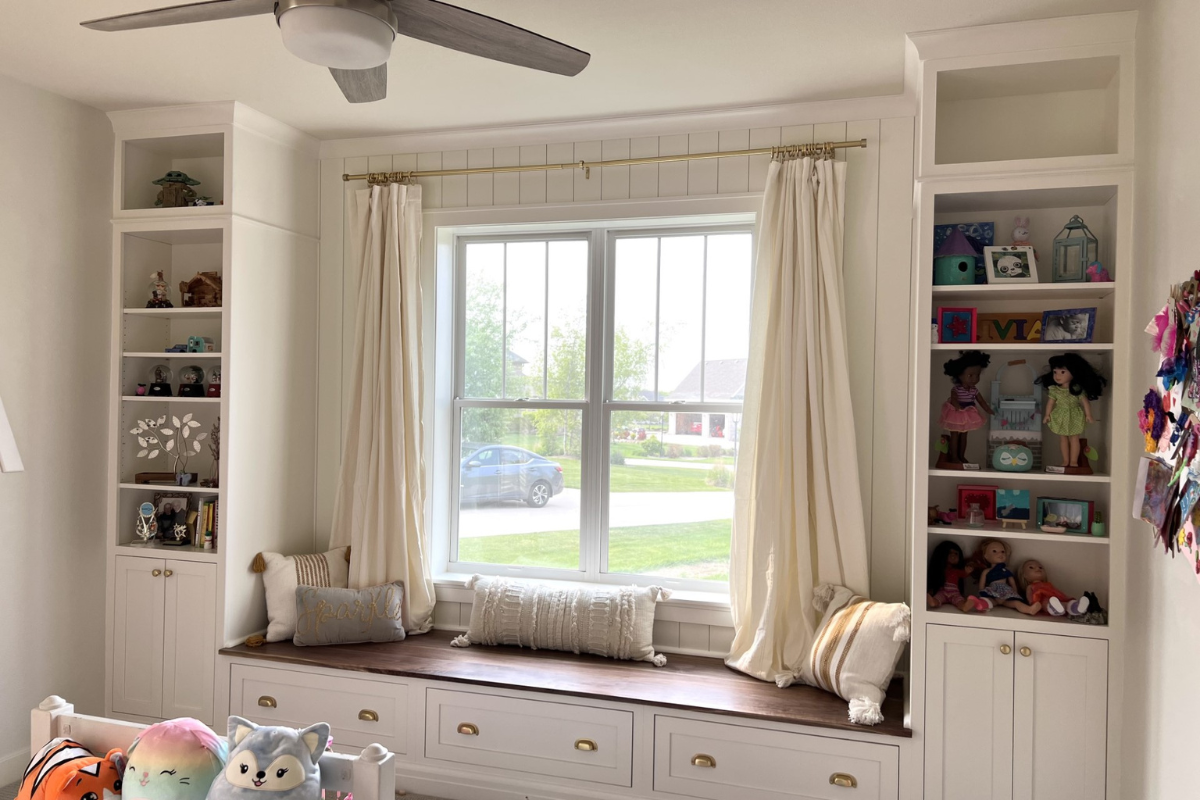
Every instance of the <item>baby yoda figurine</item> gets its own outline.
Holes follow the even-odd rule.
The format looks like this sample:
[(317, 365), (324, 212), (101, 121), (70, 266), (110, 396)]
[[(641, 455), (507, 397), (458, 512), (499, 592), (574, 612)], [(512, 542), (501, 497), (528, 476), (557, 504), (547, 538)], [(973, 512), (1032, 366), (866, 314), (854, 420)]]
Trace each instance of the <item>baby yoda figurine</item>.
[(228, 721), (230, 754), (226, 769), (213, 781), (206, 800), (320, 800), (320, 778), (319, 759), (324, 752), (330, 737), (330, 725), (319, 723), (301, 730), (277, 726), (258, 726), (242, 717), (230, 716)]
[(191, 206), (197, 197), (197, 193), (190, 187), (199, 185), (200, 181), (190, 178), (186, 173), (173, 170), (168, 172), (161, 178), (152, 182), (155, 185), (162, 187), (158, 193), (155, 204), (156, 207), (169, 208)]

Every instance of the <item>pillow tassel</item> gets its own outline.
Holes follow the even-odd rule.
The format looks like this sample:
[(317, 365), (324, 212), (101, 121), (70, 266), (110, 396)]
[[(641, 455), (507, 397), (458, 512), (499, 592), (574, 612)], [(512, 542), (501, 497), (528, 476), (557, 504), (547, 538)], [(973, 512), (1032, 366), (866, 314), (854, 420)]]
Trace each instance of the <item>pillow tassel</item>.
[(892, 612), (890, 624), (894, 626), (893, 642), (906, 642), (910, 641), (911, 625), (911, 611), (907, 605), (900, 604)]
[(667, 657), (661, 653), (656, 653), (651, 660), (655, 667), (662, 667), (666, 665), (667, 661)]
[(471, 646), (471, 641), (467, 635), (460, 635), (451, 640), (450, 646), (452, 647), (465, 648)]
[(879, 703), (874, 702), (866, 698), (854, 698), (849, 701), (849, 718), (852, 723), (867, 725), (877, 725), (884, 720)]
[(814, 609), (819, 613), (824, 613), (830, 603), (833, 599), (835, 592), (835, 587), (831, 584), (821, 584), (814, 588), (813, 595), (813, 601)]

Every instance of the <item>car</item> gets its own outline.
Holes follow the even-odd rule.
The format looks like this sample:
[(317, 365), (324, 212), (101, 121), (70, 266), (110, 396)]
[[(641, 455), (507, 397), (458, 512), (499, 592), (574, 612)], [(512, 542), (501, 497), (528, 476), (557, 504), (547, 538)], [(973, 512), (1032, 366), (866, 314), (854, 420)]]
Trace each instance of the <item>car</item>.
[(519, 447), (500, 445), (483, 445), (460, 461), (460, 502), (469, 502), (518, 500), (534, 508), (542, 508), (556, 495), (563, 491), (564, 481), (561, 465), (543, 456)]

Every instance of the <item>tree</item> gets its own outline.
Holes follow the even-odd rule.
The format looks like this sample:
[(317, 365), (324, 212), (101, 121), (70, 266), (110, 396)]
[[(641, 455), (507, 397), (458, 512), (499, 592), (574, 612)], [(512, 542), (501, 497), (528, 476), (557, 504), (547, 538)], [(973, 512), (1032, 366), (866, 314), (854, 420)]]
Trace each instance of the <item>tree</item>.
[[(500, 399), (503, 395), (505, 356), (502, 286), (498, 282), (486, 280), (469, 280), (466, 301), (467, 315), (464, 334), (464, 396), (471, 398)], [(511, 409), (485, 408), (463, 409), (461, 434), (463, 443), (480, 444), (497, 443), (509, 430), (516, 411)], [(515, 334), (510, 323), (509, 339)]]

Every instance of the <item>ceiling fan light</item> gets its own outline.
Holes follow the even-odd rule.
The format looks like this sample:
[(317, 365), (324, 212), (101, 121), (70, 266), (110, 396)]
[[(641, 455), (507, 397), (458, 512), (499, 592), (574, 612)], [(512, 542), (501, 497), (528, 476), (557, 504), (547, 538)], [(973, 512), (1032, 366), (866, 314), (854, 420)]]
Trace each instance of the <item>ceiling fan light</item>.
[(347, 8), (305, 5), (291, 8), (280, 15), (278, 21), (284, 45), (294, 55), (304, 60), (321, 66), (349, 70), (371, 69), (388, 61), (395, 33), (388, 23), (377, 17)]

